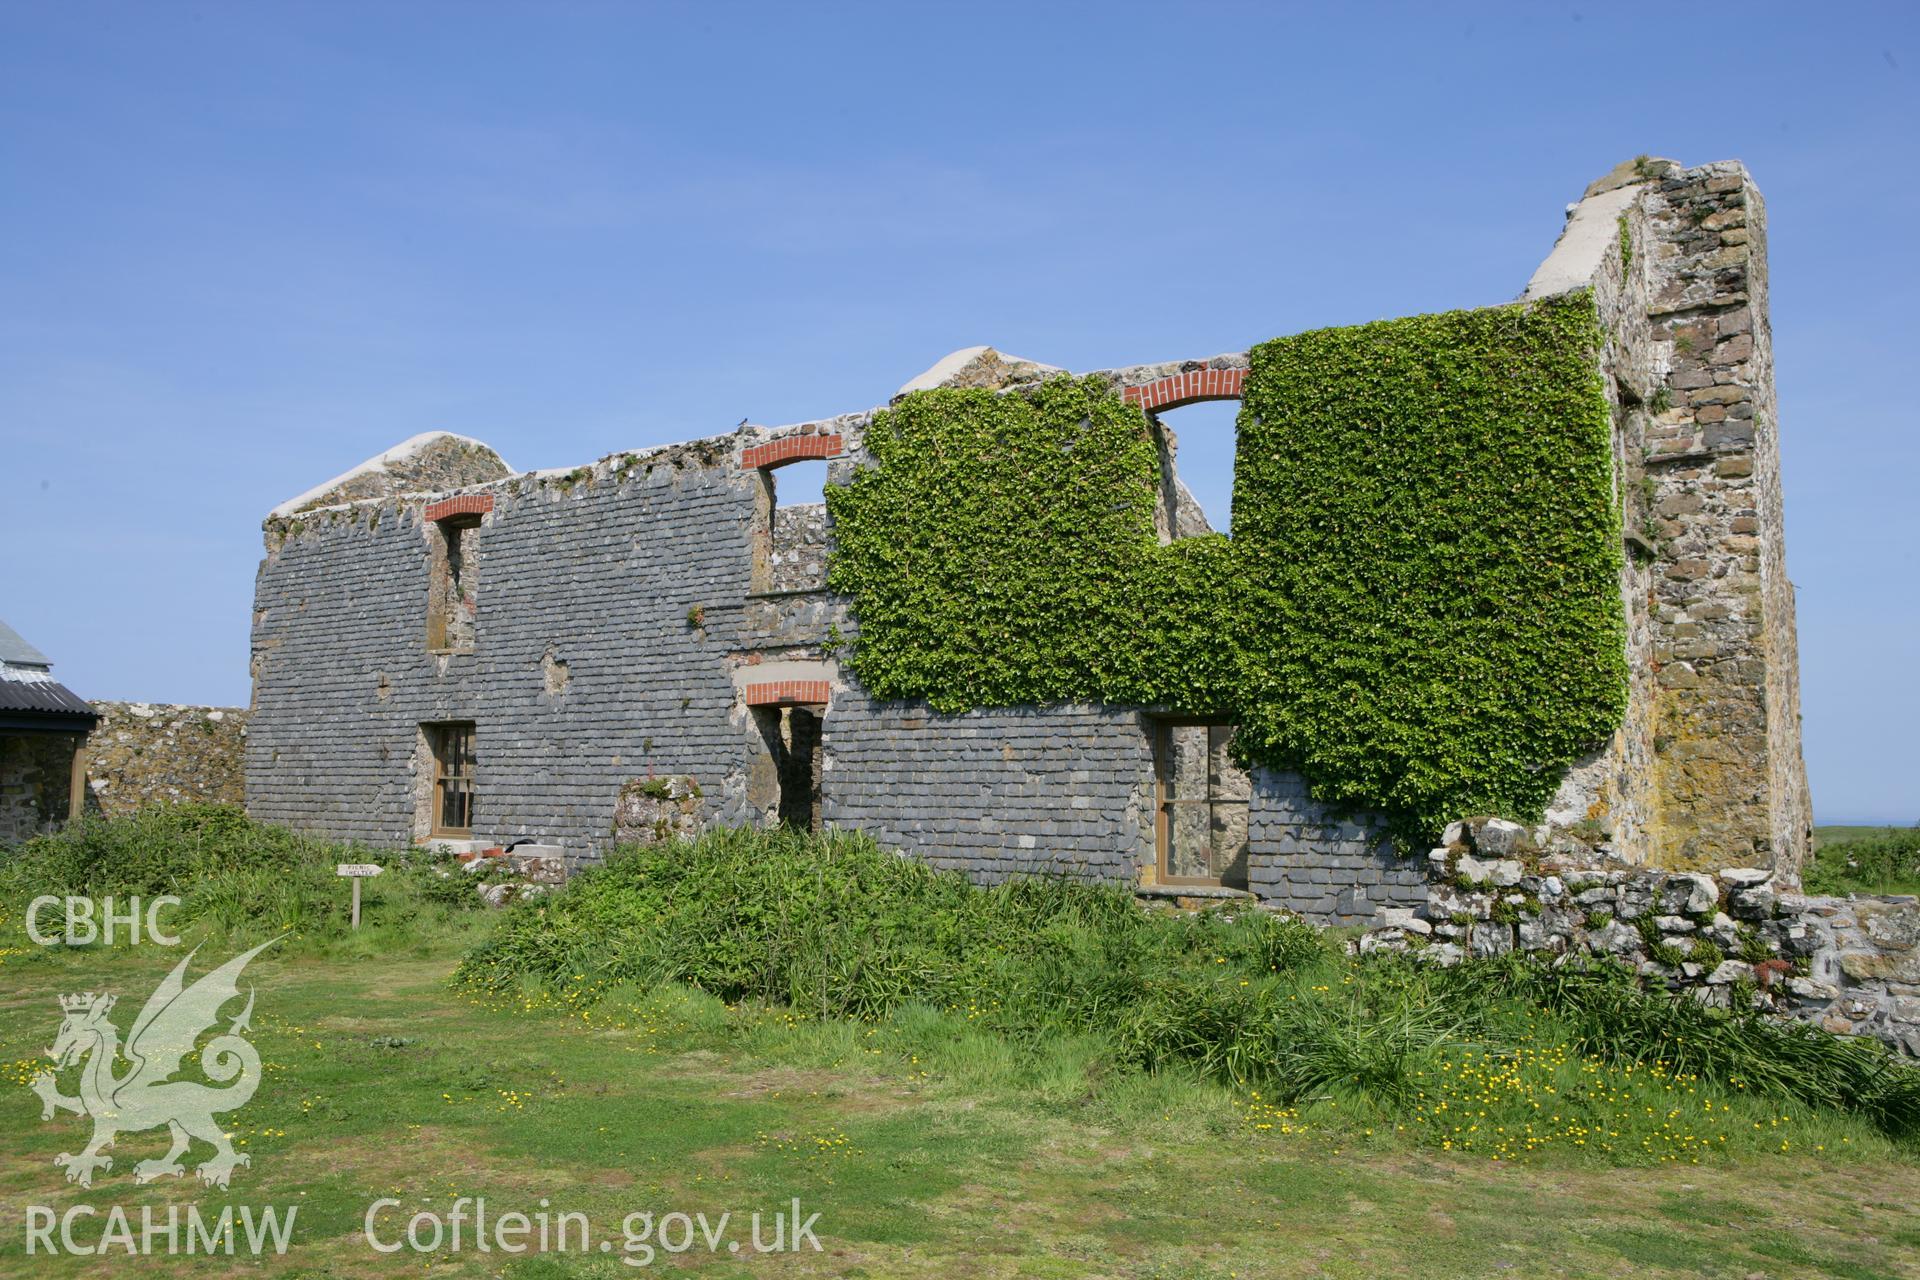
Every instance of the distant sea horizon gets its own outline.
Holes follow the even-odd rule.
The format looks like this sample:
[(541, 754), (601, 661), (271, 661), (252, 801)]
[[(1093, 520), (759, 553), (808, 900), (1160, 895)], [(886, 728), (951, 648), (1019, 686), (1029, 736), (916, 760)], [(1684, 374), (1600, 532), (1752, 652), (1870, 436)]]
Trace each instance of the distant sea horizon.
[(1815, 827), (1846, 826), (1862, 826), (1902, 828), (1920, 826), (1920, 818), (1892, 818), (1847, 816), (1843, 817), (1827, 817), (1823, 815), (1815, 819)]

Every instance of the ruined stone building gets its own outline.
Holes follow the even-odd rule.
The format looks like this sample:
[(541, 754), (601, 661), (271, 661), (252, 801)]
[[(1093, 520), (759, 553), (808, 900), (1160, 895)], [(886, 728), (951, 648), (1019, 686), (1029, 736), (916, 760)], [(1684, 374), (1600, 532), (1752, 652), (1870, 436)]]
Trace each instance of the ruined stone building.
[[(856, 673), (845, 646), (865, 625), (853, 600), (825, 589), (836, 533), (823, 505), (782, 500), (794, 467), (822, 468), (831, 487), (876, 464), (867, 440), (877, 409), (786, 427), (745, 426), (700, 440), (615, 455), (570, 471), (513, 472), (487, 445), (447, 433), (419, 436), (271, 512), (251, 625), (254, 698), (246, 745), (246, 803), (254, 817), (381, 846), (442, 840), (559, 844), (574, 861), (596, 858), (614, 843), (715, 823), (855, 827), (898, 849), (982, 879), (1062, 869), (1190, 895), (1247, 893), (1320, 919), (1350, 921), (1425, 899), (1424, 867), (1400, 853), (1378, 814), (1322, 802), (1298, 772), (1236, 763), (1230, 725), (1199, 706), (1070, 701), (938, 711), (927, 700), (875, 697)], [(1800, 743), (1792, 585), (1786, 579), (1762, 198), (1738, 163), (1692, 168), (1642, 159), (1593, 184), (1516, 306), (1588, 290), (1605, 339), (1593, 357), (1610, 418), (1626, 707), (1611, 735), (1564, 769), (1535, 837), (1619, 863), (1692, 868), (1774, 866), (1790, 880), (1807, 845), (1810, 818)], [(1143, 412), (1164, 464), (1156, 527), (1163, 543), (1206, 532), (1205, 521), (1174, 475), (1178, 443), (1157, 416), (1198, 401), (1241, 399), (1253, 363), (1245, 353), (1105, 370), (1102, 384)], [(899, 393), (968, 386), (1019, 396), (1058, 372), (978, 347), (951, 355)]]

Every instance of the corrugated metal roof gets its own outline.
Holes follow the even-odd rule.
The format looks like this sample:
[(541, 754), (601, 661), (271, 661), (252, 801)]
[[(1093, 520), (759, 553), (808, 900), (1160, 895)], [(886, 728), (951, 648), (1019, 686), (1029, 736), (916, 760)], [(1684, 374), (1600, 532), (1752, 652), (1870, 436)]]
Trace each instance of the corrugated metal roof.
[(0, 620), (0, 662), (39, 666), (51, 666), (51, 660), (29, 643), (2, 620)]
[(0, 679), (0, 730), (9, 727), (46, 730), (67, 729), (85, 733), (98, 718), (88, 703), (50, 677), (33, 680)]

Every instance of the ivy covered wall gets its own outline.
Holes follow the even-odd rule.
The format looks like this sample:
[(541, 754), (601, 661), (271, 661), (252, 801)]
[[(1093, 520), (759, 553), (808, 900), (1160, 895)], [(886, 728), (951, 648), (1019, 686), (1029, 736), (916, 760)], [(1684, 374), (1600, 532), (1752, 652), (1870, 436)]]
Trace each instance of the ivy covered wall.
[(1600, 336), (1589, 294), (1573, 294), (1535, 304), (1410, 318), (1282, 338), (1255, 348), (1239, 426), (1233, 531), (1250, 593), (1238, 635), (1240, 744), (1249, 757), (1303, 773), (1320, 800), (1376, 808), (1428, 831), (1455, 817), (1490, 813), (1537, 821), (1568, 763), (1608, 738), (1626, 708), (1626, 653), (1620, 581), (1621, 532), (1611, 473), (1610, 416), (1597, 361)]
[(1149, 422), (1099, 379), (1055, 378), (1025, 393), (943, 389), (912, 394), (873, 420), (866, 441), (875, 463), (828, 493), (836, 541), (828, 585), (851, 597), (859, 628), (849, 661), (869, 690), (880, 698), (925, 698), (937, 709), (1093, 700), (1220, 715), (1240, 722), (1239, 749), (1250, 761), (1300, 772), (1321, 800), (1384, 812), (1402, 831), (1428, 833), (1463, 813), (1537, 818), (1568, 762), (1607, 737), (1625, 707), (1625, 662), (1608, 412), (1596, 360), (1599, 334), (1590, 297), (1582, 292), (1532, 305), (1419, 317), (1282, 338), (1254, 349), (1240, 419), (1232, 539), (1217, 535), (1159, 545), (1152, 525), (1159, 473)]

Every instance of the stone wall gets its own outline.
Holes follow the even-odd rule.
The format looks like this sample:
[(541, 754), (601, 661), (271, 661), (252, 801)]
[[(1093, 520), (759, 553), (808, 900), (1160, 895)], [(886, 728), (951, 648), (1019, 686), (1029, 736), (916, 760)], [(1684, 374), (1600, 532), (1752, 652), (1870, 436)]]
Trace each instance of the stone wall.
[(1766, 868), (1724, 868), (1713, 872), (1666, 872), (1621, 866), (1599, 867), (1538, 853), (1525, 832), (1512, 822), (1478, 820), (1449, 828), (1447, 843), (1426, 855), (1422, 901), (1386, 912), (1387, 923), (1360, 938), (1361, 950), (1405, 949), (1442, 964), (1518, 951), (1543, 956), (1609, 957), (1635, 969), (1646, 981), (1722, 1007), (1737, 1002), (1816, 1025), (1836, 1034), (1873, 1036), (1909, 1055), (1920, 1056), (1920, 898), (1822, 898), (1796, 893)]
[(828, 543), (826, 510), (823, 503), (777, 507), (774, 511), (768, 561), (768, 592), (820, 591), (825, 584)]
[[(876, 703), (831, 658), (832, 635), (856, 632), (844, 602), (818, 589), (829, 530), (822, 506), (770, 508), (760, 479), (736, 460), (779, 435), (751, 427), (733, 436), (615, 458), (563, 475), (530, 475), (487, 486), (472, 544), (473, 651), (429, 652), (426, 631), (434, 547), (427, 494), (351, 503), (270, 520), (257, 586), (254, 638), (255, 710), (248, 730), (247, 805), (256, 817), (379, 845), (407, 843), (431, 780), (432, 757), (420, 750), (422, 724), (472, 720), (476, 727), (476, 843), (536, 839), (562, 846), (576, 863), (655, 824), (644, 779), (674, 780), (673, 833), (712, 823), (770, 822), (779, 811), (779, 769), (744, 693), (760, 682), (816, 674), (832, 688), (819, 743), (819, 816), (986, 882), (1036, 870), (1151, 880), (1155, 861), (1152, 723), (1142, 709), (1081, 706), (983, 709), (949, 717), (915, 704)], [(1255, 783), (1249, 879), (1255, 892), (1324, 918), (1358, 919), (1395, 878), (1374, 835), (1355, 836), (1285, 779)], [(785, 430), (844, 439), (829, 479), (841, 483), (862, 460), (865, 414)], [(1343, 899), (1306, 871), (1319, 839), (1366, 883)], [(770, 565), (767, 552), (783, 545), (803, 553)]]
[(268, 552), (257, 577), (254, 633), (255, 710), (248, 737), (247, 804), (254, 817), (387, 846), (412, 839), (421, 724), (471, 720), (476, 726), (476, 838), (500, 843), (534, 836), (585, 857), (609, 841), (621, 787), (650, 773), (688, 776), (701, 784), (707, 818), (745, 821), (744, 792), (725, 781), (745, 771), (751, 738), (741, 724), (727, 656), (739, 648), (750, 553), (752, 478), (730, 464), (727, 441), (615, 457), (564, 476), (524, 476), (488, 488), (492, 503), (472, 537), (478, 564), (472, 652), (431, 653), (426, 638), (430, 540), (422, 497), (397, 498), (309, 512), (298, 521), (268, 521)]
[(1629, 626), (1632, 678), (1627, 719), (1609, 747), (1570, 777), (1551, 817), (1558, 830), (1576, 829), (1603, 854), (1665, 868), (1767, 865), (1793, 884), (1809, 851), (1811, 810), (1801, 752), (1793, 595), (1785, 568), (1783, 506), (1767, 300), (1764, 203), (1743, 167), (1730, 161), (1686, 170), (1668, 161), (1641, 158), (1592, 185), (1527, 296), (1591, 285), (1609, 338), (1601, 358), (1616, 416), (1616, 462), (1630, 554), (1622, 585)]
[(1050, 872), (1130, 880), (1154, 862), (1151, 737), (1140, 713), (1129, 709), (1076, 706), (983, 710), (944, 716), (916, 703), (876, 703), (852, 688), (829, 709), (823, 786), (827, 822), (867, 831), (885, 844), (913, 852), (940, 867), (960, 869), (987, 883), (1016, 874)]
[(241, 804), (244, 798), (244, 760), (248, 715), (246, 709), (135, 702), (93, 702), (92, 707), (101, 717), (86, 743), (88, 810), (118, 816), (155, 803), (190, 802)]
[[(287, 505), (267, 521), (253, 620), (255, 712), (247, 737), (246, 800), (254, 816), (379, 845), (409, 841), (433, 780), (421, 726), (455, 720), (476, 724), (476, 841), (542, 840), (591, 859), (611, 841), (624, 787), (654, 776), (687, 780), (672, 826), (770, 821), (802, 809), (985, 880), (1037, 869), (1150, 880), (1155, 860), (1152, 709), (1073, 706), (983, 709), (954, 717), (871, 699), (836, 662), (832, 645), (856, 631), (844, 602), (821, 589), (833, 529), (822, 505), (776, 507), (773, 470), (786, 461), (824, 459), (833, 485), (866, 463), (867, 412), (614, 456), (570, 472), (507, 476), (496, 455), (458, 437), (422, 437)], [(1622, 728), (1570, 771), (1535, 839), (1562, 858), (1675, 868), (1773, 866), (1790, 886), (1805, 844), (1808, 807), (1799, 750), (1791, 587), (1786, 581), (1765, 294), (1764, 219), (1757, 193), (1737, 164), (1690, 169), (1643, 160), (1593, 186), (1526, 296), (1591, 287), (1606, 331), (1599, 361), (1614, 409), (1617, 482), (1631, 553), (1621, 575), (1632, 677)], [(1322, 920), (1354, 924), (1425, 900), (1424, 867), (1397, 854), (1374, 816), (1332, 814), (1294, 776), (1262, 771), (1248, 807), (1249, 887), (1264, 900)], [(1238, 394), (1247, 360), (1231, 355), (1104, 372), (1118, 392), (1149, 409)], [(463, 546), (463, 643), (430, 649), (427, 633), (437, 518), (479, 519)], [(944, 384), (1009, 389), (1046, 372), (981, 348), (952, 363)], [(775, 758), (767, 729), (800, 702), (820, 720), (816, 759)], [(1186, 528), (1171, 446), (1163, 450), (1164, 536)], [(781, 794), (817, 777), (812, 805)]]
[(1297, 774), (1256, 769), (1250, 817), (1250, 840), (1256, 855), (1250, 862), (1250, 887), (1265, 901), (1322, 922), (1346, 925), (1370, 923), (1381, 909), (1414, 905), (1425, 898), (1426, 874), (1419, 862), (1402, 856), (1378, 818), (1366, 815), (1341, 817), (1312, 799), (1303, 780)]
[(74, 734), (33, 733), (16, 735), (0, 735), (0, 845), (21, 841), (67, 819), (72, 791), (72, 761), (83, 738)]

